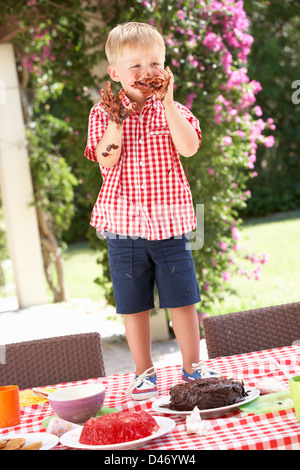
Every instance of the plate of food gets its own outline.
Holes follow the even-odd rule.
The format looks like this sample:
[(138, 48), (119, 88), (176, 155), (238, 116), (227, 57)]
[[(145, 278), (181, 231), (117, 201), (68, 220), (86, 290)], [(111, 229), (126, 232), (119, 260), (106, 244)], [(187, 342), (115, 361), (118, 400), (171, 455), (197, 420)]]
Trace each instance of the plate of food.
[(31, 433), (17, 433), (4, 435), (0, 437), (0, 446), (1, 450), (49, 450), (56, 446), (59, 442), (59, 438), (55, 435), (44, 432), (35, 432)]
[(253, 400), (259, 396), (259, 390), (253, 387), (244, 386), (243, 382), (231, 379), (211, 377), (206, 379), (201, 379), (188, 383), (179, 384), (171, 388), (169, 395), (157, 398), (152, 404), (152, 408), (156, 413), (174, 415), (189, 415), (196, 405), (199, 408), (201, 417), (203, 419), (216, 417), (238, 409), (240, 405), (245, 404)]
[[(168, 418), (157, 416), (153, 416), (156, 423), (156, 425), (152, 433), (145, 437), (128, 441), (104, 444), (103, 443), (98, 445), (92, 444), (82, 443), (82, 438), (84, 426), (79, 427), (64, 434), (60, 439), (60, 443), (65, 446), (77, 449), (102, 450), (126, 450), (139, 448), (147, 443), (168, 433), (175, 427), (175, 421)], [(91, 418), (95, 420), (102, 419), (101, 418)], [(105, 437), (109, 438), (109, 432)], [(88, 443), (88, 440), (84, 441)]]

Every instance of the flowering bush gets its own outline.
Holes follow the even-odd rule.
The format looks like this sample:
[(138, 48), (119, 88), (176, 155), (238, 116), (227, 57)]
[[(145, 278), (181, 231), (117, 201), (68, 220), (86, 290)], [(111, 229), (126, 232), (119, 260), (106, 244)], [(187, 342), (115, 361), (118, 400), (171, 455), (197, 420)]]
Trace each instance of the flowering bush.
[(268, 133), (276, 128), (270, 116), (264, 118), (262, 109), (256, 105), (256, 96), (261, 90), (260, 83), (248, 76), (247, 61), (254, 39), (249, 32), (249, 24), (242, 1), (224, 0), (220, 1), (200, 0), (192, 2), (183, 0), (163, 1), (138, 1), (130, 8), (126, 20), (146, 21), (158, 28), (165, 37), (167, 49), (167, 61), (175, 76), (175, 99), (186, 105), (199, 118), (203, 135), (202, 145), (197, 155), (189, 159), (183, 158), (182, 162), (191, 186), (195, 206), (204, 204), (204, 243), (202, 248), (193, 252), (202, 294), (201, 311), (208, 311), (215, 298), (222, 298), (226, 291), (233, 272), (250, 278), (259, 279), (262, 264), (266, 261), (266, 255), (255, 255), (247, 253), (241, 242), (239, 211), (246, 206), (251, 194), (247, 187), (247, 182), (258, 175), (255, 170), (256, 152), (259, 145), (270, 147), (274, 144), (274, 137)]
[[(32, 90), (46, 90), (44, 101), (40, 98), (33, 117), (37, 123), (45, 113), (53, 114), (61, 125), (53, 139), (59, 141), (61, 153), (71, 167), (79, 182), (75, 194), (75, 218), (77, 226), (84, 220), (86, 226), (99, 188), (99, 176), (94, 167), (86, 162), (83, 156), (89, 110), (91, 102), (86, 90), (97, 85), (91, 68), (103, 57), (101, 45), (108, 30), (119, 22), (130, 21), (143, 21), (155, 25), (165, 37), (167, 49), (167, 62), (175, 76), (175, 99), (186, 105), (200, 120), (203, 136), (201, 147), (196, 157), (181, 159), (192, 189), (195, 206), (204, 206), (204, 246), (193, 253), (202, 294), (201, 310), (207, 312), (215, 299), (224, 295), (233, 272), (258, 279), (262, 265), (266, 260), (266, 256), (245, 253), (241, 246), (239, 211), (245, 207), (251, 195), (246, 183), (256, 176), (255, 165), (258, 145), (272, 146), (275, 138), (268, 132), (274, 130), (272, 117), (264, 117), (263, 111), (256, 103), (256, 97), (261, 89), (260, 83), (248, 76), (247, 59), (254, 39), (249, 32), (249, 25), (242, 1), (224, 0), (196, 0), (192, 2), (186, 0), (124, 1), (121, 9), (108, 7), (105, 1), (97, 3), (107, 24), (95, 23), (100, 14), (95, 4), (89, 1), (84, 6), (74, 0), (64, 0), (59, 4), (45, 0), (17, 0), (12, 7), (0, 0), (7, 16), (13, 18), (18, 31), (14, 37), (17, 54), (23, 66), (30, 74)], [(107, 300), (113, 300), (107, 265), (107, 247), (93, 236), (100, 248), (106, 277), (99, 282), (107, 284)]]
[[(87, 0), (83, 10), (80, 3), (73, 0), (63, 0), (60, 4), (46, 0), (18, 0), (11, 2), (0, 0), (0, 43), (13, 42), (20, 80), (20, 88), (25, 120), (27, 140), (42, 247), (46, 278), (55, 300), (65, 300), (65, 294), (60, 246), (64, 246), (63, 239), (71, 240), (69, 234), (71, 223), (81, 212), (80, 207), (85, 209), (85, 232), (88, 225), (91, 201), (87, 197), (87, 189), (84, 190), (79, 178), (86, 174), (83, 163), (83, 151), (86, 139), (87, 118), (92, 101), (87, 95), (87, 87), (95, 87), (95, 79), (91, 72), (92, 67), (101, 55), (100, 51), (91, 49), (101, 36), (95, 10)], [(91, 35), (86, 34), (87, 25), (92, 17), (95, 24), (89, 28)]]

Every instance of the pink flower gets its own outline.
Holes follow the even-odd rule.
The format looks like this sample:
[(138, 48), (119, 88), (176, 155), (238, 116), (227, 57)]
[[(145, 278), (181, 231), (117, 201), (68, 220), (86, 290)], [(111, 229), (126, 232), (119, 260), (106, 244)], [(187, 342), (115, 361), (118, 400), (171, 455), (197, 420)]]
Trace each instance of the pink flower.
[(246, 135), (246, 133), (245, 132), (241, 130), (237, 130), (236, 132), (239, 137), (245, 137)]
[(222, 38), (214, 33), (211, 32), (207, 34), (203, 41), (203, 45), (209, 49), (209, 50), (213, 50), (214, 52), (218, 52), (222, 47), (223, 46), (222, 42)]
[(31, 74), (32, 73), (34, 72), (34, 68), (33, 64), (34, 65), (32, 61), (26, 57), (24, 57), (23, 60), (23, 66), (27, 68)]
[(254, 94), (256, 94), (260, 91), (262, 90), (262, 86), (261, 85), (258, 81), (252, 80), (250, 83), (250, 84), (252, 87)]
[(257, 266), (257, 267), (253, 272), (255, 280), (259, 280), (261, 273), (261, 266)]
[(232, 226), (231, 229), (232, 234), (233, 238), (237, 240), (241, 238), (241, 235), (239, 231), (236, 227)]
[(208, 168), (208, 171), (210, 175), (213, 175), (214, 174), (214, 170), (212, 168)]
[(262, 256), (261, 260), (260, 258), (260, 263), (263, 264), (265, 264), (266, 263), (268, 259), (268, 255), (265, 253), (263, 253)]
[(231, 275), (229, 271), (225, 271), (222, 275), (223, 280), (226, 280), (224, 281), (229, 282), (231, 279)]
[(187, 98), (186, 105), (186, 106), (188, 109), (192, 109), (193, 103), (194, 100), (197, 95), (194, 93), (190, 93)]
[(261, 107), (257, 105), (257, 107), (256, 105), (253, 109), (256, 115), (260, 117), (260, 115), (261, 117), (263, 113), (262, 112)]
[(226, 146), (229, 146), (232, 142), (232, 138), (229, 136), (225, 136), (223, 139), (223, 141)]
[(178, 10), (177, 14), (179, 18), (179, 19), (183, 20), (185, 18), (185, 14), (183, 10)]
[(267, 147), (272, 147), (274, 145), (275, 141), (274, 136), (269, 136), (267, 137), (266, 137), (264, 141), (264, 145)]
[(219, 242), (219, 247), (220, 245), (221, 250), (225, 251), (227, 248), (227, 243), (225, 242)]

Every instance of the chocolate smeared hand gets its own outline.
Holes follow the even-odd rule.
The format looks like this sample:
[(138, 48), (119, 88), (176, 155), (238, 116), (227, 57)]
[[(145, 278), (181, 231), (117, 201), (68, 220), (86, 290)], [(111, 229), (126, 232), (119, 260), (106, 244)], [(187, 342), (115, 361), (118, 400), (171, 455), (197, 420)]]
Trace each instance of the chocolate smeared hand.
[(140, 90), (143, 95), (147, 97), (155, 94), (160, 101), (163, 101), (166, 95), (170, 81), (170, 77), (167, 71), (160, 68), (158, 69), (163, 75), (163, 77), (158, 76), (151, 73), (144, 74), (140, 73), (135, 77), (135, 81), (133, 82), (132, 87)]
[(113, 94), (111, 90), (111, 85), (108, 80), (106, 88), (107, 97), (103, 88), (100, 92), (102, 100), (101, 105), (105, 111), (109, 114), (110, 120), (114, 122), (119, 126), (121, 126), (126, 118), (131, 114), (132, 110), (136, 107), (136, 103), (132, 103), (128, 106), (124, 105), (122, 101), (126, 93), (123, 89), (119, 91), (116, 97)]

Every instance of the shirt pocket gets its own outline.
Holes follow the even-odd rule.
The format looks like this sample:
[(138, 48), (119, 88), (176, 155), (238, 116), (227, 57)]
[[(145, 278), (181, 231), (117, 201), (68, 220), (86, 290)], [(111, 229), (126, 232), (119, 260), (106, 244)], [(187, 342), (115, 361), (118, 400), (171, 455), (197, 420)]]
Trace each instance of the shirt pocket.
[(148, 129), (147, 134), (150, 137), (160, 136), (164, 136), (171, 137), (170, 131), (169, 128), (158, 128), (154, 129), (152, 128)]

